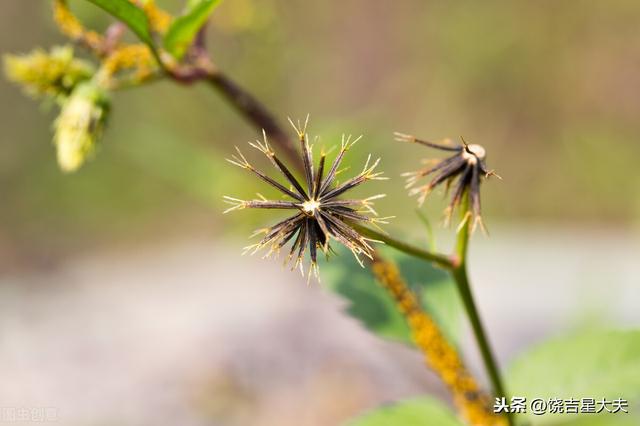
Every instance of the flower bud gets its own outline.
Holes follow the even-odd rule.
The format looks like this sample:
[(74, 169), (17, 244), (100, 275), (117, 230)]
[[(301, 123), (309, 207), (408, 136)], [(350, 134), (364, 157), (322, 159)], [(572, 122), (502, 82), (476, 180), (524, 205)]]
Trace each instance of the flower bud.
[(104, 90), (92, 81), (88, 81), (79, 84), (64, 102), (60, 114), (54, 123), (55, 130), (54, 141), (57, 151), (57, 158), (60, 168), (66, 172), (73, 172), (81, 166), (89, 154), (93, 152), (96, 142), (102, 132), (108, 111), (109, 103), (107, 95)]

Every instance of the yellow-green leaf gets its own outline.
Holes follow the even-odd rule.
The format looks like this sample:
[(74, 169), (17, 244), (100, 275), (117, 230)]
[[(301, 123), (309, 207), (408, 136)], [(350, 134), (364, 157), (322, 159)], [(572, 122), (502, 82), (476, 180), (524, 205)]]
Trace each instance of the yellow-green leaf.
[(191, 1), (188, 5), (186, 12), (175, 20), (170, 27), (164, 39), (164, 48), (177, 59), (181, 59), (187, 51), (199, 31), (206, 22), (209, 16), (220, 2), (220, 0), (201, 0), (197, 1)]
[(137, 7), (128, 0), (87, 0), (98, 6), (125, 24), (145, 43), (155, 52), (155, 48), (151, 34), (149, 23), (146, 15), (143, 10)]
[(614, 331), (593, 330), (582, 332), (545, 342), (529, 350), (517, 359), (507, 371), (507, 389), (512, 396), (525, 397), (529, 401), (535, 398), (546, 400), (553, 398), (565, 400), (571, 398), (579, 400), (583, 398), (592, 398), (598, 400), (605, 398), (609, 401), (620, 398), (625, 399), (629, 402), (629, 414), (620, 412), (613, 414), (604, 412), (601, 416), (594, 414), (557, 414), (535, 415), (528, 413), (524, 416), (531, 426), (569, 424), (573, 426), (592, 425), (626, 425), (631, 418), (631, 424), (640, 424), (640, 419), (638, 413), (640, 393), (640, 330)]
[(378, 408), (355, 419), (347, 423), (347, 426), (423, 426), (427, 425), (440, 426), (462, 426), (463, 424), (450, 409), (440, 402), (429, 397), (421, 397)]

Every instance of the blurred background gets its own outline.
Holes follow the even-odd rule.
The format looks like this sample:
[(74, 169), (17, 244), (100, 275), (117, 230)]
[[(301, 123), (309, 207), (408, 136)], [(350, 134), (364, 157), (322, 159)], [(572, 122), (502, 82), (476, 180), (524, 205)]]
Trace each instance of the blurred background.
[[(240, 212), (223, 216), (222, 195), (250, 198), (258, 191), (270, 195), (261, 183), (225, 162), (235, 145), (244, 146), (258, 135), (209, 87), (160, 82), (114, 94), (111, 119), (95, 159), (70, 176), (59, 172), (51, 139), (55, 109), (37, 104), (4, 79), (0, 79), (0, 372), (0, 406), (54, 406), (63, 424), (304, 425), (332, 425), (388, 400), (425, 393), (446, 394), (416, 354), (405, 347), (380, 340), (343, 312), (348, 303), (326, 289), (330, 272), (320, 285), (305, 286), (303, 279), (274, 262), (239, 256), (251, 230), (277, 219), (269, 212)], [(488, 164), (504, 178), (483, 185), (483, 215), (492, 236), (474, 235), (470, 262), (475, 291), (501, 362), (506, 364), (529, 345), (572, 329), (597, 326), (634, 327), (640, 323), (638, 266), (640, 211), (640, 96), (640, 4), (633, 0), (552, 2), (499, 1), (481, 2), (383, 1), (289, 2), (282, 0), (226, 0), (215, 12), (208, 36), (209, 51), (218, 66), (268, 105), (283, 121), (311, 114), (310, 133), (328, 148), (339, 142), (341, 133), (365, 135), (346, 160), (356, 174), (369, 153), (382, 157), (381, 168), (391, 180), (362, 186), (359, 195), (389, 194), (376, 205), (382, 216), (396, 215), (388, 231), (424, 246), (426, 234), (399, 174), (419, 168), (419, 160), (438, 153), (392, 140), (394, 130), (432, 139), (461, 136), (488, 149)], [(53, 24), (49, 2), (13, 2), (0, 5), (0, 52), (15, 53), (66, 43)], [(433, 221), (439, 248), (448, 250), (453, 232), (439, 226), (446, 201), (436, 192), (422, 211)], [(106, 14), (80, 0), (70, 4), (88, 26), (104, 30), (110, 21)], [(462, 319), (460, 343), (475, 371), (483, 374)], [(181, 2), (157, 1), (177, 14)], [(268, 169), (256, 151), (244, 148), (249, 157)]]

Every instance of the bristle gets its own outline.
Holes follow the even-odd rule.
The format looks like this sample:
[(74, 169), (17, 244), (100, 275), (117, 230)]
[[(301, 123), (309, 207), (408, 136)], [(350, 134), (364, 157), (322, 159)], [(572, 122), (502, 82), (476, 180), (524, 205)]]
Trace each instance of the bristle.
[(463, 217), (456, 230), (456, 233), (458, 233), (462, 231), (469, 221), (472, 215), (471, 211), (467, 211)]

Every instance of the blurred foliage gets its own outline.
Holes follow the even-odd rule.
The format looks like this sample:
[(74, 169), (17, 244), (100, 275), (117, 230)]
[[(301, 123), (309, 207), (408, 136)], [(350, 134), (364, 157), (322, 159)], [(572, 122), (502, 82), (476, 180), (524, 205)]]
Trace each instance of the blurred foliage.
[[(510, 367), (506, 376), (510, 395), (526, 398), (529, 402), (536, 398), (574, 398), (578, 400), (584, 397), (597, 399), (606, 398), (610, 401), (619, 397), (629, 401), (629, 413), (573, 414), (556, 414), (534, 415), (530, 412), (517, 418), (518, 425), (536, 426), (541, 425), (572, 426), (630, 426), (639, 424), (637, 401), (640, 397), (640, 365), (637, 361), (640, 354), (640, 331), (595, 331), (591, 330), (545, 342), (521, 355)], [(349, 426), (381, 426), (402, 425), (406, 426), (427, 424), (442, 425), (462, 425), (453, 413), (439, 402), (428, 397), (423, 397), (378, 408), (350, 422)]]
[(640, 331), (596, 331), (592, 330), (546, 342), (529, 350), (518, 358), (510, 367), (506, 375), (508, 391), (513, 395), (526, 397), (529, 402), (535, 398), (590, 398), (611, 400), (621, 398), (629, 400), (629, 414), (622, 413), (594, 415), (548, 414), (543, 416), (527, 415), (525, 420), (532, 425), (569, 425), (573, 426), (600, 425), (614, 426), (632, 424), (638, 424), (640, 420), (638, 413), (640, 394)]
[(421, 426), (426, 425), (449, 426), (462, 426), (464, 423), (457, 419), (454, 413), (442, 403), (429, 397), (420, 397), (376, 409), (346, 424), (349, 426), (394, 426), (398, 425), (407, 426)]
[(124, 23), (144, 42), (154, 50), (154, 42), (151, 33), (151, 29), (146, 15), (143, 10), (127, 0), (88, 0), (102, 8), (116, 18)]
[[(331, 3), (293, 3), (282, 0), (236, 0), (221, 3), (214, 14), (207, 41), (216, 64), (250, 90), (282, 118), (312, 115), (312, 132), (329, 146), (339, 141), (340, 132), (366, 135), (349, 158), (357, 169), (369, 151), (383, 157), (382, 169), (394, 179), (377, 187), (390, 196), (378, 204), (381, 215), (398, 215), (397, 226), (411, 230), (419, 222), (412, 211), (414, 204), (402, 188), (401, 172), (415, 169), (419, 159), (430, 154), (416, 146), (394, 144), (391, 133), (397, 129), (431, 138), (461, 135), (488, 148), (488, 163), (506, 179), (484, 185), (484, 209), (487, 222), (537, 220), (599, 223), (636, 224), (640, 208), (636, 195), (640, 174), (634, 160), (640, 156), (639, 100), (632, 89), (640, 84), (636, 65), (640, 55), (640, 5), (637, 1), (535, 3), (522, 1), (448, 2), (406, 1), (401, 8), (392, 3), (351, 0), (340, 3), (340, 14)], [(194, 214), (212, 205), (220, 212), (219, 197), (227, 193), (255, 193), (258, 187), (244, 181), (239, 171), (221, 162), (237, 146), (258, 136), (209, 88), (160, 83), (113, 96), (113, 114), (97, 159), (75, 176), (62, 176), (55, 168), (50, 126), (53, 119), (1, 79), (0, 192), (2, 199), (0, 241), (12, 246), (41, 247), (65, 241), (89, 241), (109, 236), (132, 236), (142, 229), (161, 231), (170, 222), (174, 228), (194, 226)], [(39, 46), (46, 49), (64, 40), (53, 26), (49, 3), (4, 2), (0, 16), (0, 52), (21, 53)], [(108, 14), (85, 1), (69, 1), (86, 26), (101, 31), (111, 22)], [(204, 199), (186, 196), (162, 179), (171, 174), (190, 188), (210, 188)], [(426, 208), (427, 217), (439, 218), (444, 205), (434, 198)], [(226, 217), (250, 227), (260, 220), (260, 214)], [(216, 165), (204, 174), (188, 170), (194, 155), (199, 156), (197, 170), (207, 162)], [(176, 15), (183, 9), (184, 2), (176, 0), (157, 1)], [(222, 219), (214, 210), (206, 226)], [(212, 190), (222, 182), (221, 193)]]
[(54, 98), (66, 97), (79, 82), (89, 79), (95, 73), (91, 62), (74, 58), (74, 48), (68, 45), (64, 46), (53, 46), (49, 52), (39, 48), (27, 54), (17, 55), (7, 54), (4, 59), (5, 76), (10, 80), (21, 85), (27, 94), (36, 98), (47, 96)]
[[(358, 319), (370, 330), (385, 338), (413, 345), (411, 335), (404, 316), (400, 313), (385, 289), (374, 282), (374, 278), (369, 268), (362, 268), (354, 261), (346, 250), (338, 248), (339, 255), (322, 265), (321, 270), (323, 283), (348, 301), (347, 312), (353, 317)], [(461, 307), (457, 289), (446, 272), (417, 259), (389, 250), (381, 250), (386, 257), (396, 262), (408, 284), (419, 298), (424, 308), (433, 318), (450, 341), (457, 342), (459, 337), (459, 322)]]
[(164, 41), (164, 46), (166, 50), (178, 59), (182, 58), (191, 44), (197, 33), (208, 19), (213, 10), (220, 4), (220, 0), (196, 0), (188, 2), (186, 11), (173, 22), (169, 28)]

